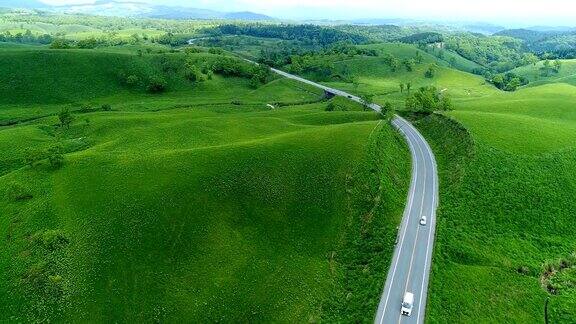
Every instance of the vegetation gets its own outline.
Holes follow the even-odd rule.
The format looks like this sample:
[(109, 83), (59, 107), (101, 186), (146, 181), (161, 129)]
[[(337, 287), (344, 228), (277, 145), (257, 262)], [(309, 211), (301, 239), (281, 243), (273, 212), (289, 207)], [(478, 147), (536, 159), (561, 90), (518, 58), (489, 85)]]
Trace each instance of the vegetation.
[[(395, 229), (400, 220), (409, 179), (409, 154), (401, 137), (377, 114), (340, 97), (326, 101), (320, 91), (293, 81), (273, 77), (267, 67), (250, 64), (218, 51), (198, 50), (140, 54), (135, 50), (117, 52), (100, 49), (80, 50), (54, 50), (43, 48), (16, 47), (0, 52), (3, 61), (0, 118), (13, 125), (0, 129), (0, 187), (1, 197), (0, 246), (0, 319), (19, 322), (82, 321), (283, 321), (334, 320), (348, 316), (370, 320), (394, 244)], [(341, 296), (357, 290), (353, 304), (342, 304)], [(252, 79), (261, 82), (256, 90), (252, 86)], [(202, 77), (191, 80), (191, 71)], [(324, 111), (332, 103), (335, 111)]]
[[(409, 156), (403, 140), (387, 123), (395, 111), (412, 119), (432, 145), (438, 161), (441, 180), (441, 200), (427, 320), (432, 323), (542, 323), (547, 313), (549, 323), (571, 323), (576, 315), (574, 248), (576, 114), (574, 110), (576, 63), (570, 59), (572, 33), (509, 31), (490, 37), (433, 27), (292, 25), (112, 18), (7, 11), (1, 12), (0, 31), (0, 279), (0, 321), (17, 322), (337, 322), (372, 321), (394, 245), (409, 180)], [(358, 95), (362, 105), (340, 97), (328, 98), (316, 88), (274, 75), (269, 67), (277, 67)], [(383, 116), (366, 109), (373, 103), (383, 106)], [(238, 58), (236, 54), (258, 62), (259, 66)]]

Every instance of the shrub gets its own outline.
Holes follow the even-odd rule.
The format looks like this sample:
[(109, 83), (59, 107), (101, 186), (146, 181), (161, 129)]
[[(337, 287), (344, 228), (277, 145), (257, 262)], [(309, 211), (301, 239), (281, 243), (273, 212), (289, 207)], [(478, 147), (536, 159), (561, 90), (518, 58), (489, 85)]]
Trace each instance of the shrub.
[(165, 79), (161, 77), (155, 76), (157, 77), (153, 77), (148, 81), (147, 90), (148, 92), (153, 93), (160, 93), (165, 91), (167, 86), (167, 83)]
[(139, 84), (140, 80), (138, 76), (134, 75), (129, 75), (126, 79), (126, 84), (130, 86), (135, 86)]
[(406, 99), (406, 109), (410, 111), (424, 113), (431, 113), (438, 110), (448, 110), (452, 109), (452, 104), (450, 98), (438, 91), (434, 86), (430, 86), (428, 87), (422, 87), (412, 95)]
[(88, 104), (85, 104), (81, 106), (80, 111), (80, 112), (85, 113), (89, 112), (93, 110), (92, 106)]
[(50, 165), (55, 169), (62, 167), (64, 163), (64, 159), (63, 150), (61, 146), (57, 145), (52, 147), (48, 150), (47, 155)]
[(62, 248), (69, 244), (68, 238), (59, 230), (46, 230), (35, 233), (32, 239), (34, 243), (43, 248), (49, 251), (54, 251)]
[(335, 111), (336, 107), (336, 106), (333, 102), (329, 102), (325, 109), (325, 111)]
[(101, 110), (104, 111), (111, 111), (112, 109), (111, 105), (109, 104), (104, 104), (101, 106)]
[(71, 113), (68, 108), (64, 108), (59, 112), (58, 116), (61, 128), (62, 127), (66, 127), (68, 130), (73, 120), (73, 117)]
[(433, 67), (429, 67), (426, 71), (425, 73), (425, 77), (428, 78), (434, 78), (435, 74), (435, 69)]

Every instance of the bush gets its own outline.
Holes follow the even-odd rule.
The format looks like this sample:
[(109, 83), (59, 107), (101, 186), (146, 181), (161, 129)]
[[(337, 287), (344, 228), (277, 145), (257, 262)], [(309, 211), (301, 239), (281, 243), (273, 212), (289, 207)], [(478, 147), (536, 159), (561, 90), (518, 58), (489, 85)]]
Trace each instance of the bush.
[(325, 109), (325, 111), (335, 111), (336, 107), (336, 106), (333, 102), (329, 102)]
[(58, 116), (61, 128), (62, 127), (66, 127), (68, 130), (73, 120), (73, 117), (70, 111), (66, 107), (59, 112)]
[(109, 104), (104, 104), (101, 106), (101, 110), (104, 111), (111, 111), (112, 109), (111, 105)]
[(440, 92), (433, 86), (427, 87), (422, 87), (412, 95), (406, 99), (406, 109), (413, 112), (426, 113), (431, 113), (438, 110), (449, 110), (452, 108), (452, 104), (450, 98)]
[(433, 67), (429, 67), (426, 71), (425, 73), (425, 77), (428, 78), (434, 78), (435, 74), (435, 69)]
[(64, 160), (63, 149), (61, 146), (57, 145), (52, 147), (48, 150), (47, 155), (50, 165), (55, 169), (61, 168), (64, 163)]
[(160, 93), (165, 91), (167, 87), (167, 83), (165, 79), (161, 77), (153, 77), (148, 81), (147, 90), (148, 92), (153, 93)]
[(130, 86), (135, 86), (139, 84), (140, 80), (138, 76), (134, 75), (129, 75), (126, 79), (126, 84)]

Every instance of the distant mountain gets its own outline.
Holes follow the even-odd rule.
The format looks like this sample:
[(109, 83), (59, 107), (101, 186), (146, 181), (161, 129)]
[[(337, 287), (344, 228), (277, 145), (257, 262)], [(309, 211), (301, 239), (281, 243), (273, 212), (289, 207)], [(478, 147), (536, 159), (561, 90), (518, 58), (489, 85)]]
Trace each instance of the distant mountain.
[(494, 34), (496, 36), (504, 36), (516, 38), (528, 42), (534, 42), (539, 41), (551, 36), (555, 35), (557, 33), (551, 32), (538, 31), (527, 29), (507, 29), (509, 30), (504, 30)]
[(223, 19), (246, 20), (274, 20), (271, 17), (253, 12), (222, 12), (205, 9), (159, 5), (154, 5), (135, 1), (107, 0), (99, 0), (91, 4), (77, 4), (54, 6), (48, 6), (36, 0), (0, 0), (0, 7), (15, 8), (29, 8), (40, 9), (65, 13), (128, 17), (156, 18), (167, 19)]
[(487, 23), (475, 23), (471, 24), (465, 24), (462, 28), (470, 32), (478, 33), (482, 34), (489, 35), (499, 32), (506, 29), (505, 27), (498, 25), (491, 24)]
[(566, 32), (574, 32), (576, 31), (576, 27), (558, 26), (531, 26), (533, 27), (524, 28), (526, 29), (534, 31), (547, 32), (561, 32), (559, 33)]
[(226, 13), (224, 16), (225, 19), (238, 20), (270, 20), (274, 19), (270, 17), (265, 15), (246, 11), (244, 12), (238, 12)]

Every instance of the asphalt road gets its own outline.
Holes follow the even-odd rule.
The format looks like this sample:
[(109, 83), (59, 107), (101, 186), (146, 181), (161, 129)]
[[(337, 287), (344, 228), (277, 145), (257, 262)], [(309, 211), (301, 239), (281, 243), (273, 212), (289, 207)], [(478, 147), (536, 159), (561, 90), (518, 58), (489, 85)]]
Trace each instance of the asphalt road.
[[(401, 132), (408, 142), (412, 157), (412, 178), (408, 196), (407, 204), (398, 234), (398, 242), (396, 246), (384, 289), (375, 318), (375, 323), (380, 324), (409, 323), (424, 323), (429, 278), (435, 234), (436, 216), (436, 211), (438, 204), (438, 179), (435, 159), (432, 151), (425, 139), (409, 122), (397, 115), (391, 123)], [(358, 97), (339, 90), (328, 87), (276, 69), (272, 69), (275, 73), (322, 89), (357, 102), (362, 103), (362, 99)], [(414, 306), (410, 317), (401, 315), (401, 305), (405, 292), (412, 292), (414, 296)], [(428, 222), (425, 226), (420, 225), (421, 216), (426, 216)], [(377, 112), (381, 112), (381, 107), (373, 103), (370, 107)]]

